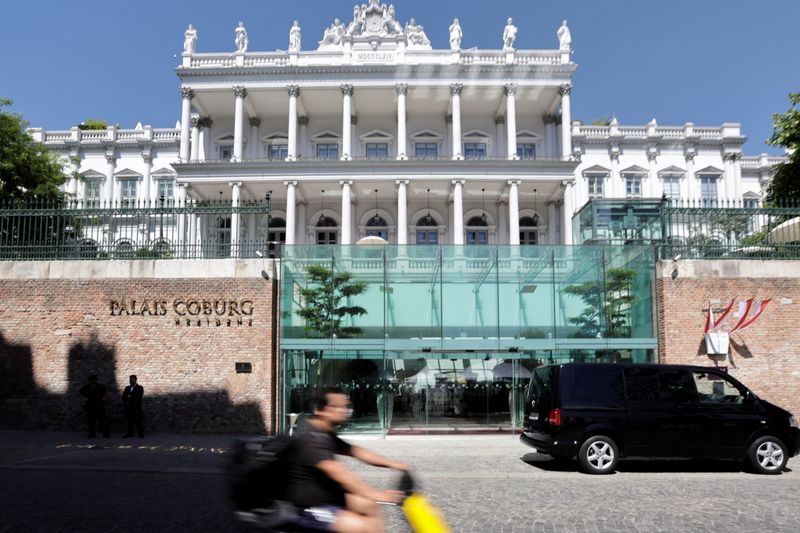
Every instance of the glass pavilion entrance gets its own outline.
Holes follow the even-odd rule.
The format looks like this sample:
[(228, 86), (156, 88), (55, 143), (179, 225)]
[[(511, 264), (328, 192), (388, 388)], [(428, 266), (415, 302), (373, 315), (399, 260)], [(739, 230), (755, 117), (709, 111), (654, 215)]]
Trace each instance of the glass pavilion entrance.
[(652, 317), (653, 250), (648, 247), (567, 247), (303, 246), (286, 246), (282, 261), (281, 296), (281, 413), (308, 413), (313, 389), (337, 384), (347, 390), (353, 405), (352, 425), (346, 430), (358, 432), (421, 433), (443, 431), (491, 431), (520, 429), (524, 392), (533, 369), (542, 364), (576, 361), (652, 361), (656, 346)]

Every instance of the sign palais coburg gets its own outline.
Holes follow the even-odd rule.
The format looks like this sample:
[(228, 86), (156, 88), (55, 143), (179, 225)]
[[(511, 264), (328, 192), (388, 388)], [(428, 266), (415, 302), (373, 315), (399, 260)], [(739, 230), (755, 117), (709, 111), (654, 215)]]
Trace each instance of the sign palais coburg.
[(163, 299), (145, 299), (139, 300), (122, 298), (109, 300), (110, 316), (173, 316), (175, 326), (253, 326), (254, 303), (249, 299), (210, 299), (189, 297), (191, 298), (177, 298), (170, 302)]

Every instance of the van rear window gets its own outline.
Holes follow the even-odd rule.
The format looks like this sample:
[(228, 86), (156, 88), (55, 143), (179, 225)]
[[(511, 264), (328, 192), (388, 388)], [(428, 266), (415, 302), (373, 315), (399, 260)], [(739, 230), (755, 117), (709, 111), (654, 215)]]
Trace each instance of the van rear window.
[(529, 384), (529, 388), (528, 397), (533, 400), (538, 404), (544, 404), (551, 405), (553, 397), (553, 383), (555, 368), (554, 366), (546, 366), (535, 369)]
[(574, 375), (573, 398), (577, 400), (593, 400), (618, 401), (624, 398), (624, 384), (622, 367), (585, 365), (574, 368)]

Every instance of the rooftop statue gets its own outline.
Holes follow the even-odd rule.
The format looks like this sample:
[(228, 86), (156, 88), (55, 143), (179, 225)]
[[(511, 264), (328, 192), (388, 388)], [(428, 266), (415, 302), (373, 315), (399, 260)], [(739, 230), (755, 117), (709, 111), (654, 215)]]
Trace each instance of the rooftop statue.
[(416, 23), (414, 17), (406, 25), (404, 31), (410, 45), (415, 46), (430, 46), (430, 42), (426, 35), (422, 26), (417, 24)]
[(503, 50), (513, 50), (516, 37), (518, 29), (513, 23), (512, 19), (513, 18), (509, 17), (503, 33)]
[(238, 52), (243, 53), (247, 51), (248, 46), (249, 42), (246, 29), (245, 28), (243, 22), (240, 21), (235, 31), (235, 42)]
[(457, 18), (453, 18), (455, 19), (449, 28), (450, 37), (449, 38), (450, 46), (451, 50), (458, 50), (461, 48), (461, 44), (463, 33)]
[(384, 4), (382, 7), (382, 27), (386, 34), (391, 35), (403, 34), (403, 29), (396, 19), (394, 6), (390, 3), (388, 10)]
[(183, 48), (183, 52), (192, 54), (195, 53), (195, 48), (197, 37), (197, 31), (190, 23), (185, 33), (185, 39)]
[(332, 25), (325, 30), (323, 40), (319, 42), (320, 47), (340, 46), (342, 43), (342, 39), (345, 34), (345, 29), (340, 20), (337, 18)]
[(290, 30), (289, 35), (289, 51), (300, 51), (301, 47), (301, 29), (297, 20), (295, 20)]
[(567, 20), (563, 20), (562, 24), (558, 30), (557, 35), (559, 39), (559, 46), (560, 50), (570, 50), (571, 46), (571, 36), (570, 31), (567, 25)]
[(359, 7), (358, 5), (354, 5), (353, 12), (353, 21), (348, 26), (346, 30), (346, 36), (355, 36), (359, 35), (364, 31), (366, 24), (366, 6)]

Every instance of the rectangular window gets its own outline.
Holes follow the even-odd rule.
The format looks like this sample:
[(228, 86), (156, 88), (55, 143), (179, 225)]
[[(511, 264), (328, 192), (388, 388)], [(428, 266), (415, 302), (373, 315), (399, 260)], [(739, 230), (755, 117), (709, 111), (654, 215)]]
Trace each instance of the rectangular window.
[(96, 207), (100, 205), (101, 184), (100, 180), (93, 179), (85, 181), (85, 201), (87, 207)]
[(438, 231), (424, 230), (418, 230), (417, 235), (416, 244), (420, 245), (425, 244), (437, 244), (438, 240)]
[(317, 157), (323, 159), (336, 159), (339, 157), (338, 144), (334, 143), (327, 143), (323, 144), (317, 144)]
[(120, 205), (123, 207), (132, 207), (136, 205), (137, 195), (137, 189), (138, 181), (133, 179), (125, 180), (120, 181), (121, 191)]
[(384, 159), (388, 157), (388, 143), (366, 143), (366, 155), (368, 159)]
[(755, 209), (759, 207), (759, 201), (755, 199), (745, 199), (743, 204), (744, 208), (751, 209)]
[(467, 230), (466, 234), (466, 238), (467, 244), (478, 244), (482, 245), (484, 244), (488, 244), (488, 232), (484, 230)]
[(578, 400), (596, 400), (617, 402), (625, 399), (625, 387), (623, 379), (622, 367), (614, 366), (591, 366), (575, 366), (574, 371), (574, 398)]
[(165, 205), (172, 202), (173, 198), (174, 184), (174, 180), (170, 179), (163, 179), (158, 180), (157, 201), (159, 201), (163, 197)]
[(670, 201), (679, 201), (681, 196), (680, 187), (681, 175), (666, 175), (662, 176), (663, 184), (663, 193)]
[(712, 203), (717, 201), (717, 176), (700, 176), (701, 194), (701, 201), (705, 202)]
[(591, 198), (604, 198), (604, 183), (605, 175), (587, 175), (588, 196), (591, 200)]
[(220, 160), (225, 161), (230, 161), (232, 158), (233, 153), (232, 150), (232, 146), (220, 146), (219, 148), (220, 156)]
[(642, 177), (638, 175), (625, 175), (626, 191), (626, 197), (631, 198), (637, 198), (642, 196), (641, 187)]
[(518, 158), (523, 159), (535, 159), (535, 144), (531, 143), (523, 143), (517, 145), (517, 154)]
[(268, 158), (271, 160), (285, 160), (288, 156), (288, 145), (284, 144), (272, 144), (268, 146)]
[(437, 143), (415, 143), (415, 158), (436, 158), (438, 155), (438, 147)]
[(486, 154), (486, 143), (464, 143), (464, 157), (468, 159), (480, 159), (485, 158)]

